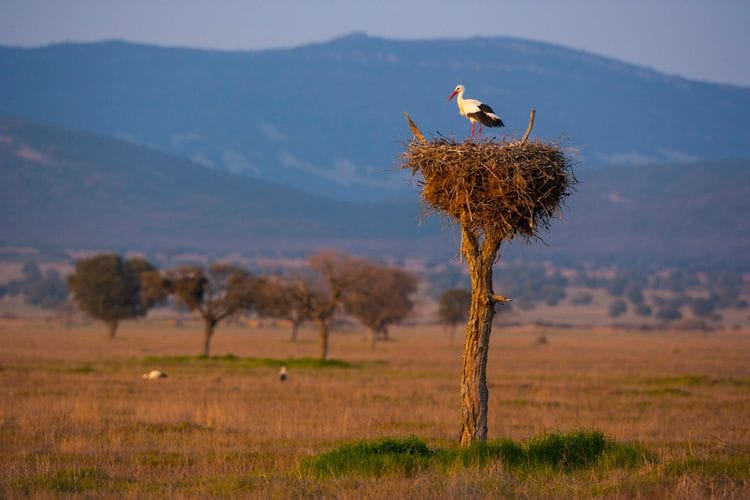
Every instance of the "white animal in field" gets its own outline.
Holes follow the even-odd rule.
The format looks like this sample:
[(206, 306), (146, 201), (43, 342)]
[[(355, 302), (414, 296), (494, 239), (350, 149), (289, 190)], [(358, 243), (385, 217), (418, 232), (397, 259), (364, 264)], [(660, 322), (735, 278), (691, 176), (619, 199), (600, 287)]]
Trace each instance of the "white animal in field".
[(150, 372), (142, 374), (142, 378), (148, 380), (155, 380), (168, 377), (166, 373), (160, 370), (151, 370)]
[(279, 380), (283, 382), (287, 380), (288, 376), (288, 372), (286, 367), (282, 366), (279, 371), (278, 376)]

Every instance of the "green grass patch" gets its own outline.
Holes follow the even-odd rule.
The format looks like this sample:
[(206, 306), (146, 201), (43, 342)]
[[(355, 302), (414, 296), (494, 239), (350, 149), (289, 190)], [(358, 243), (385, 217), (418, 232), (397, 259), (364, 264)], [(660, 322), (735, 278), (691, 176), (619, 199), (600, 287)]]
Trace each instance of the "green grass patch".
[(655, 387), (643, 391), (644, 394), (651, 396), (691, 396), (692, 394), (688, 391), (684, 389), (677, 387)]
[(225, 366), (231, 367), (248, 368), (271, 367), (278, 368), (283, 365), (289, 368), (304, 368), (309, 369), (332, 368), (354, 368), (358, 366), (343, 360), (331, 359), (323, 360), (315, 358), (289, 358), (285, 359), (265, 358), (242, 358), (232, 354), (207, 357), (203, 355), (189, 356), (149, 356), (142, 359), (145, 365), (175, 366), (186, 365)]
[(15, 488), (26, 495), (40, 491), (44, 491), (58, 493), (80, 493), (97, 492), (102, 490), (109, 484), (109, 477), (104, 473), (96, 468), (88, 467), (74, 469), (64, 469), (52, 472), (48, 474), (42, 474), (16, 480)]
[(725, 383), (729, 385), (743, 387), (750, 387), (750, 377), (728, 377), (720, 379), (720, 382)]
[(84, 365), (66, 368), (64, 371), (68, 373), (87, 374), (96, 372), (95, 368), (88, 364)]
[(664, 473), (669, 476), (679, 476), (686, 475), (708, 477), (727, 477), (736, 481), (746, 481), (750, 479), (750, 457), (746, 456), (729, 456), (723, 457), (701, 458), (691, 456), (682, 460), (673, 460), (664, 464)]
[(524, 462), (526, 452), (522, 445), (508, 439), (501, 439), (476, 444), (466, 448), (456, 447), (434, 450), (433, 461), (435, 467), (443, 472), (456, 472), (463, 469), (474, 469), (483, 468), (495, 463), (502, 463), (509, 466), (517, 466)]
[(538, 438), (533, 438), (525, 443), (525, 461), (532, 466), (540, 465), (572, 469), (586, 467), (600, 458), (605, 448), (606, 440), (603, 433), (596, 431), (574, 431), (566, 434), (558, 433), (547, 434)]
[(522, 407), (535, 405), (530, 400), (520, 399), (510, 399), (508, 400), (503, 400), (502, 403), (504, 405), (513, 406), (517, 406)]
[(655, 377), (637, 380), (642, 384), (660, 387), (667, 386), (701, 386), (724, 385), (741, 387), (750, 386), (750, 377), (713, 377), (702, 374), (686, 374), (671, 376)]
[(410, 476), (427, 467), (430, 459), (434, 453), (424, 442), (415, 437), (405, 438), (385, 438), (374, 441), (361, 441), (349, 444), (343, 444), (332, 450), (303, 463), (301, 469), (318, 478), (335, 477), (348, 474), (353, 474), (371, 477), (379, 477), (392, 474)]
[(442, 449), (432, 449), (416, 437), (400, 438), (386, 438), (374, 441), (363, 441), (341, 445), (330, 451), (304, 461), (300, 466), (301, 473), (320, 478), (326, 478), (352, 475), (368, 477), (379, 477), (389, 475), (410, 476), (428, 470), (445, 473), (457, 472), (464, 469), (479, 469), (500, 463), (511, 471), (565, 473), (592, 467), (613, 468), (634, 468), (656, 460), (654, 455), (638, 445), (617, 442), (606, 438), (601, 432), (579, 430), (566, 433), (550, 433), (518, 443), (508, 438), (481, 443), (466, 448), (454, 447)]
[(186, 433), (206, 431), (212, 430), (210, 428), (187, 420), (174, 423), (156, 423), (146, 422), (137, 424), (136, 427), (140, 430), (161, 434), (172, 432), (177, 433)]
[(645, 384), (656, 386), (692, 386), (709, 384), (715, 381), (706, 375), (698, 374), (685, 374), (685, 375), (648, 378), (641, 381)]

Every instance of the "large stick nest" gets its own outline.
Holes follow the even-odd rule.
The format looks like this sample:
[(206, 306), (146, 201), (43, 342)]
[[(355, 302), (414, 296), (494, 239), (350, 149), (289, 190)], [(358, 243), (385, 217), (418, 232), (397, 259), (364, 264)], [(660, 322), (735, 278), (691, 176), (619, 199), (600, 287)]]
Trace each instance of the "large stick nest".
[(468, 141), (460, 143), (450, 140), (439, 139), (430, 141), (412, 140), (402, 155), (402, 168), (410, 170), (413, 175), (421, 174), (421, 196), (432, 209), (455, 218), (467, 230), (498, 235), (504, 240), (510, 240), (520, 235), (528, 239), (536, 236), (539, 228), (549, 229), (550, 220), (560, 213), (561, 202), (569, 195), (576, 180), (573, 174), (570, 160), (562, 151), (560, 145), (536, 141), (522, 142), (499, 142), (491, 140), (478, 145)]

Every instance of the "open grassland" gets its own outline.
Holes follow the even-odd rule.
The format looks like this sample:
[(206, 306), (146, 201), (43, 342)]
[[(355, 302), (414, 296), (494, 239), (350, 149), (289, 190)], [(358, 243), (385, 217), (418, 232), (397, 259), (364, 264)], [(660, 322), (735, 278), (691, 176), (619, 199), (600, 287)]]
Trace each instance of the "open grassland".
[[(423, 326), (395, 329), (394, 340), (370, 349), (363, 332), (341, 332), (331, 337), (331, 358), (342, 362), (317, 363), (314, 332), (304, 330), (298, 343), (289, 342), (286, 329), (220, 325), (213, 342), (214, 359), (200, 359), (201, 325), (189, 321), (180, 327), (158, 320), (124, 323), (115, 341), (107, 339), (104, 327), (98, 324), (68, 328), (39, 320), (2, 320), (0, 336), (0, 497), (112, 496), (153, 497), (237, 496), (264, 497), (337, 496), (346, 497), (647, 496), (680, 498), (709, 496), (747, 498), (750, 494), (750, 331), (727, 331), (711, 334), (526, 328), (496, 329), (491, 345), (489, 367), (489, 446), (467, 454), (453, 447), (458, 434), (460, 341), (451, 342), (443, 328)], [(567, 462), (535, 458), (535, 450), (557, 444), (543, 435), (556, 431), (566, 434), (579, 429), (603, 432), (584, 434), (585, 448), (596, 453), (572, 468)], [(159, 381), (142, 381), (140, 374), (157, 367), (170, 375)], [(289, 366), (290, 380), (280, 384), (275, 375), (282, 362)]]

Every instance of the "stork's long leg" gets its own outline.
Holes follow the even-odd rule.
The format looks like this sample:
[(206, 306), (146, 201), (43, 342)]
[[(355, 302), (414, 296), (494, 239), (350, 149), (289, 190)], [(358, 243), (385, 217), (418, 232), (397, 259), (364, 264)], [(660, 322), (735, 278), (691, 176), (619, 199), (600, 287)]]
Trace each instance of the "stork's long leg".
[(471, 132), (469, 140), (470, 142), (471, 140), (472, 142), (475, 131), (475, 124), (472, 120), (471, 122)]
[(481, 142), (481, 134), (482, 126), (481, 122), (478, 126), (478, 138), (477, 143), (480, 144)]

